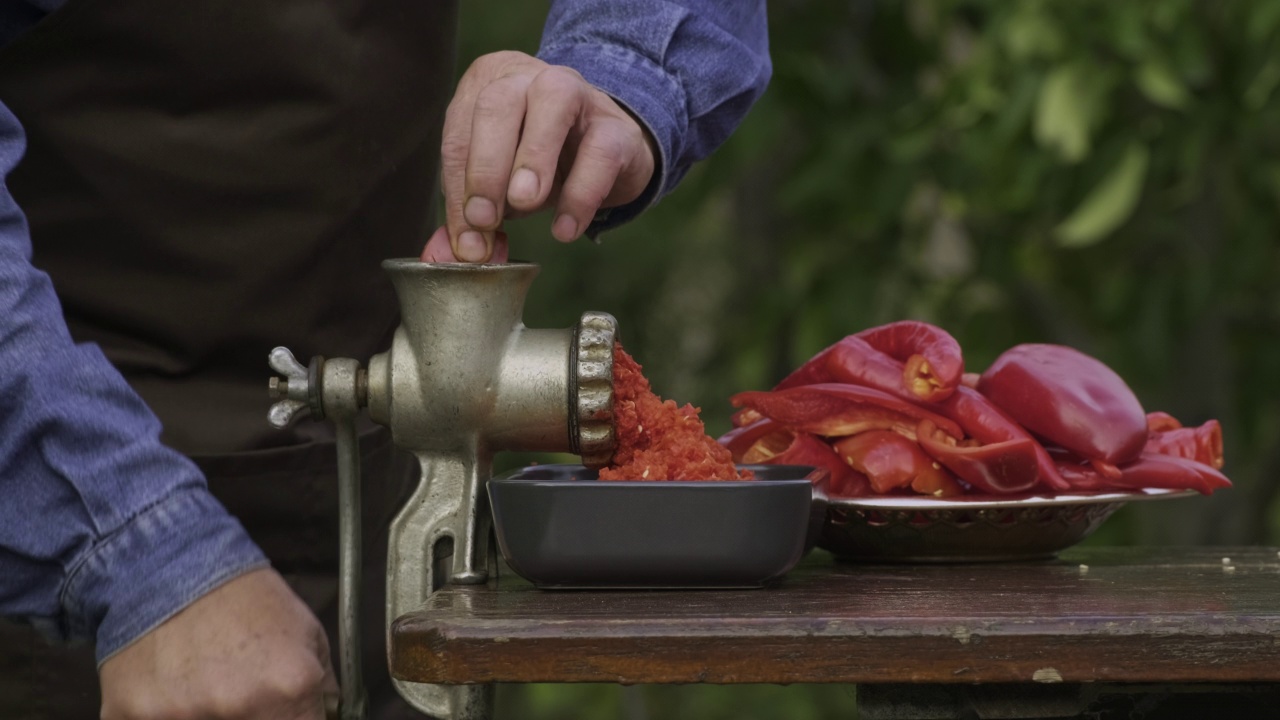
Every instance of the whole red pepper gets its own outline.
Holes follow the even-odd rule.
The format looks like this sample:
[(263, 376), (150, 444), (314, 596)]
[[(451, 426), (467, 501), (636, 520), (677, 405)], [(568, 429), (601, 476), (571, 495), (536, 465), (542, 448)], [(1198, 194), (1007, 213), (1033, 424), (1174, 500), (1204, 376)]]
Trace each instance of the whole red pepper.
[(1013, 439), (995, 443), (972, 446), (958, 446), (955, 439), (941, 432), (929, 420), (921, 421), (917, 434), (920, 445), (926, 453), (969, 484), (989, 493), (1002, 494), (1017, 492), (1029, 489), (1037, 484), (1040, 475), (1036, 450), (1040, 446), (1031, 438)]
[[(982, 394), (970, 388), (961, 386), (946, 400), (934, 406), (938, 412), (957, 423), (963, 430), (964, 434), (984, 444), (998, 444), (1014, 441), (1030, 441), (1030, 450), (1036, 457), (1036, 472), (1032, 482), (1037, 478), (1051, 489), (1068, 490), (1070, 486), (1060, 475), (1052, 459), (1042, 446), (1020, 425)], [(964, 436), (943, 429), (954, 437)]]
[(904, 385), (915, 398), (927, 402), (936, 402), (946, 399), (960, 385), (964, 368), (962, 351), (958, 342), (945, 330), (927, 323), (916, 321), (899, 321), (858, 332), (856, 336), (887, 355), (904, 363), (903, 378)]
[(1102, 362), (1069, 347), (1044, 344), (1025, 344), (1013, 347), (1001, 355), (980, 378), (979, 390), (1027, 430), (1088, 460), (1100, 460), (1117, 466), (1135, 460), (1141, 453), (1147, 437), (1147, 419), (1137, 398), (1120, 377)]
[(886, 493), (895, 489), (910, 487), (921, 493), (942, 498), (962, 494), (964, 490), (947, 471), (922, 450), (921, 446), (900, 434), (889, 430), (873, 430), (837, 440), (833, 446), (837, 455), (851, 467), (868, 478), (872, 490), (878, 493)]
[(877, 390), (850, 384), (823, 383), (796, 387), (775, 391), (752, 391), (740, 393), (730, 398), (733, 406), (753, 409), (791, 429), (828, 437), (841, 437), (875, 429), (894, 430), (914, 439), (919, 420), (930, 419), (944, 431), (956, 437), (962, 437), (962, 430), (955, 422), (907, 401)]

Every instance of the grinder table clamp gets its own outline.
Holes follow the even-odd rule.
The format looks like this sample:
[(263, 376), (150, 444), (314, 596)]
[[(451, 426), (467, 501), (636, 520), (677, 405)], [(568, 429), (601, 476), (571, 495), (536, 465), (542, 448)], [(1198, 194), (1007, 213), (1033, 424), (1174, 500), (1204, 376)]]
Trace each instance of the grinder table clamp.
[[(387, 574), (387, 633), (396, 619), (421, 606), (430, 594), (447, 583), (485, 583), (490, 520), (485, 489), (495, 451), (573, 452), (588, 466), (606, 465), (614, 450), (612, 359), (617, 324), (609, 314), (589, 311), (570, 329), (529, 329), (522, 321), (524, 299), (539, 269), (536, 264), (436, 264), (407, 258), (383, 261), (400, 303), (401, 321), (388, 351), (373, 356), (363, 368), (356, 359), (314, 357), (305, 368), (286, 348), (271, 351), (269, 365), (284, 377), (271, 377), (269, 423), (283, 429), (304, 408), (316, 419), (329, 419), (336, 425), (340, 514), (339, 656), (342, 688), (340, 718), (358, 720), (365, 716), (365, 697), (359, 664), (360, 510), (360, 458), (354, 420), (363, 407), (373, 421), (390, 427), (395, 445), (416, 455), (422, 469), (418, 486), (394, 520), (390, 532)], [(493, 686), (421, 684), (395, 680), (397, 690), (415, 709), (442, 720), (478, 720), (490, 716)]]

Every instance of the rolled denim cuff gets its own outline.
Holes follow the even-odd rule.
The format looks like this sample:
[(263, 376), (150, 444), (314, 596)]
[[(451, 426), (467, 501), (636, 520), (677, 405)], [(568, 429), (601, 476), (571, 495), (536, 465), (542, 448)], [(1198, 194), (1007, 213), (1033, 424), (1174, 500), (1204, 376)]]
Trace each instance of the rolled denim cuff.
[(116, 653), (221, 584), (252, 570), (269, 565), (268, 561), (237, 520), (204, 488), (183, 488), (146, 509), (104, 539), (73, 569), (64, 589), (62, 601), (70, 619), (72, 635), (96, 636), (96, 658), (99, 666)]
[(653, 177), (641, 195), (625, 205), (600, 210), (584, 234), (594, 239), (603, 231), (617, 227), (637, 217), (673, 189), (688, 168), (672, 168), (673, 159), (679, 157), (689, 121), (684, 90), (677, 80), (650, 59), (621, 46), (597, 43), (578, 42), (544, 48), (537, 57), (550, 64), (566, 66), (577, 71), (590, 83), (610, 96), (640, 122), (654, 140), (657, 152)]

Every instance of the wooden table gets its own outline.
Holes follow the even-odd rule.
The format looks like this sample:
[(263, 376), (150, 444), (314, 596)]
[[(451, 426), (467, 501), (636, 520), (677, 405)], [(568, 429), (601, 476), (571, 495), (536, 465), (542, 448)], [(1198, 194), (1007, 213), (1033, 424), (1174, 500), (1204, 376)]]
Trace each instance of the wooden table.
[(1075, 703), (1094, 702), (1100, 688), (1155, 684), (1163, 692), (1247, 690), (1243, 695), (1274, 702), (1280, 681), (1280, 556), (1274, 548), (1101, 549), (1070, 550), (1055, 561), (964, 565), (851, 565), (834, 562), (825, 553), (812, 557), (775, 587), (759, 591), (540, 591), (509, 573), (487, 587), (447, 587), (433, 595), (421, 611), (402, 617), (393, 627), (392, 673), (404, 680), (438, 683), (539, 682), (690, 683), (857, 683), (863, 717), (875, 717), (876, 707), (930, 705), (915, 716), (907, 709), (883, 717), (953, 717), (934, 705), (975, 703), (974, 688), (1004, 688), (1010, 701), (1073, 697)]

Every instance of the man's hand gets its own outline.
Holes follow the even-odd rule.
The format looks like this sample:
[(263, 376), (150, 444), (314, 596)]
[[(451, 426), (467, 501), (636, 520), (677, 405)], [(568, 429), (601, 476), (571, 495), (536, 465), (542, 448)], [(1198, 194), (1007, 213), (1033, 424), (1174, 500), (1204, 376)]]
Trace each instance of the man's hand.
[(502, 221), (554, 207), (551, 233), (562, 242), (572, 242), (584, 232), (599, 208), (618, 206), (636, 199), (649, 183), (655, 168), (653, 143), (639, 123), (607, 95), (588, 83), (573, 69), (550, 65), (520, 52), (500, 52), (478, 58), (464, 74), (446, 114), (442, 144), (442, 177), (447, 225), (434, 233), (423, 253), (423, 260), (480, 262), (505, 260), (505, 235), (501, 233)]
[(330, 663), (328, 642), (320, 624), (274, 570), (265, 569), (247, 573), (215, 589), (105, 662), (101, 668), (102, 720), (111, 720), (209, 718), (244, 720), (325, 720), (326, 706), (335, 707), (338, 690)]

